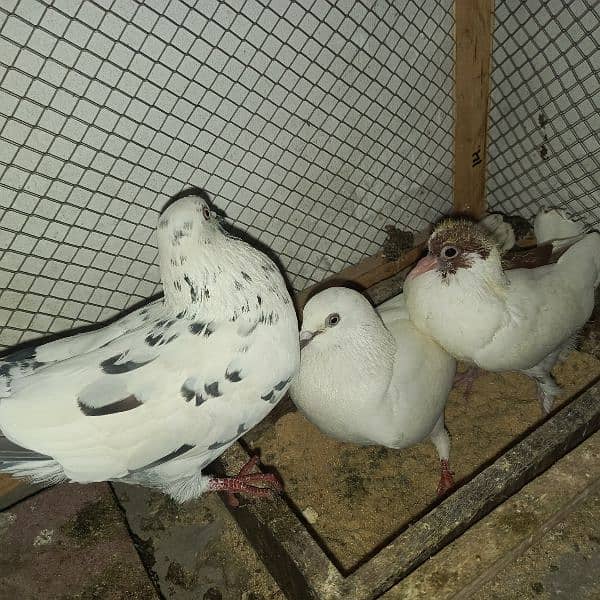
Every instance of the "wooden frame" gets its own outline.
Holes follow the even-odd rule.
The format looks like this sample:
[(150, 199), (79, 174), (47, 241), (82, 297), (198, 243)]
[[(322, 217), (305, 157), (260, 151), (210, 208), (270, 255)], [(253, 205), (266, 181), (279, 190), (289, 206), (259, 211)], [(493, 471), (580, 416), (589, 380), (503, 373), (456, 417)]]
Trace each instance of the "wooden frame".
[(486, 208), (485, 195), (487, 156), (487, 130), (493, 7), (493, 0), (455, 0), (455, 115), (454, 138), (454, 209), (456, 213), (466, 214), (476, 218), (482, 218)]
[[(291, 600), (375, 600), (501, 503), (549, 467), (570, 450), (600, 428), (600, 383), (596, 382), (476, 476), (399, 535), (373, 557), (347, 576), (340, 572), (311, 535), (300, 518), (281, 497), (269, 502), (243, 501), (238, 508), (228, 508), (286, 595)], [(240, 444), (235, 444), (219, 459), (218, 471), (235, 472), (249, 457)]]

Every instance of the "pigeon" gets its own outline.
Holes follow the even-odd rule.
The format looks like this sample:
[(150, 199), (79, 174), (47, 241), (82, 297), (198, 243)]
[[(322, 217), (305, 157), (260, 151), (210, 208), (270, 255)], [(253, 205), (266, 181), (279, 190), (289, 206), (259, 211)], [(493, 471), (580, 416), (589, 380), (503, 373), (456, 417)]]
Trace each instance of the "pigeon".
[(337, 439), (363, 445), (379, 445), (399, 449), (413, 445), (429, 437), (435, 446), (441, 461), (441, 476), (437, 492), (441, 495), (453, 486), (453, 478), (449, 466), (450, 439), (444, 424), (444, 410), (455, 372), (455, 360), (433, 341), (419, 332), (409, 320), (404, 295), (398, 295), (374, 309), (365, 297), (357, 291), (343, 287), (330, 287), (313, 296), (304, 307), (302, 327), (300, 334), (301, 356), (300, 368), (290, 387), (290, 396), (300, 411), (324, 433)]
[(298, 325), (295, 310), (281, 273), (265, 254), (223, 231), (209, 204), (208, 194), (200, 188), (190, 188), (173, 197), (158, 218), (157, 237), (163, 297), (101, 329), (15, 352), (0, 361), (0, 471), (28, 479), (31, 483), (118, 481), (157, 488), (181, 503), (208, 491), (223, 490), (235, 505), (234, 491), (264, 498), (280, 488), (279, 480), (272, 474), (248, 473), (257, 461), (252, 458), (237, 477), (210, 477), (201, 471), (270, 412), (285, 393), (299, 365)]
[(535, 380), (543, 414), (549, 413), (560, 390), (551, 374), (551, 370), (559, 359), (574, 346), (577, 334), (591, 315), (594, 305), (594, 291), (600, 281), (600, 236), (597, 232), (585, 233), (583, 226), (570, 220), (562, 210), (542, 210), (534, 225), (536, 237), (540, 245), (534, 250), (546, 253), (545, 264), (533, 261), (521, 268), (502, 260), (500, 248), (489, 232), (475, 223), (464, 219), (447, 219), (437, 226), (428, 241), (429, 252), (408, 275), (405, 285), (409, 313), (413, 322), (423, 333), (432, 337), (448, 352), (456, 358), (488, 371), (521, 371)]

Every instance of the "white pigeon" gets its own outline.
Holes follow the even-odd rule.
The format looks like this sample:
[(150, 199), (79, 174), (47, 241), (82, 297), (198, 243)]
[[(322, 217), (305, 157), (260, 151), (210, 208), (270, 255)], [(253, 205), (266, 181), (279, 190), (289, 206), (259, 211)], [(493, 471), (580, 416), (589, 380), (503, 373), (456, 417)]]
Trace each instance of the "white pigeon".
[(392, 448), (404, 448), (415, 444), (429, 437), (435, 446), (441, 461), (441, 477), (437, 493), (443, 493), (453, 485), (452, 474), (448, 466), (450, 442), (444, 423), (444, 410), (455, 372), (455, 361), (434, 342), (416, 329), (409, 319), (403, 295), (399, 295), (384, 303), (375, 310), (361, 294), (348, 288), (332, 287), (317, 294), (308, 301), (304, 308), (300, 343), (302, 348), (300, 369), (290, 388), (290, 395), (300, 411), (324, 433), (338, 439), (364, 445), (380, 444)]
[[(489, 371), (521, 371), (536, 380), (543, 412), (547, 414), (560, 390), (550, 372), (562, 353), (572, 348), (577, 334), (591, 315), (594, 305), (594, 291), (600, 281), (600, 234), (595, 232), (584, 234), (582, 225), (571, 221), (561, 211), (549, 210), (538, 214), (535, 225), (536, 238), (541, 245), (537, 250), (549, 249), (546, 264), (535, 268), (504, 268), (499, 249), (491, 235), (475, 223), (466, 220), (450, 219), (439, 224), (429, 238), (429, 252), (408, 275), (405, 290), (410, 317), (422, 332), (432, 337), (453, 356)], [(563, 253), (553, 265), (551, 251), (559, 249)]]
[(208, 206), (206, 192), (193, 187), (174, 196), (159, 218), (157, 236), (164, 297), (103, 328), (7, 355), (0, 364), (0, 471), (38, 483), (119, 481), (157, 488), (183, 502), (211, 490), (226, 490), (234, 504), (233, 491), (266, 497), (273, 490), (253, 485), (259, 482), (277, 488), (280, 482), (271, 474), (248, 473), (255, 461), (251, 461), (236, 478), (211, 478), (201, 471), (247, 431), (264, 418), (285, 393), (299, 365), (299, 345), (296, 313), (282, 276), (270, 258), (243, 241), (225, 234)]

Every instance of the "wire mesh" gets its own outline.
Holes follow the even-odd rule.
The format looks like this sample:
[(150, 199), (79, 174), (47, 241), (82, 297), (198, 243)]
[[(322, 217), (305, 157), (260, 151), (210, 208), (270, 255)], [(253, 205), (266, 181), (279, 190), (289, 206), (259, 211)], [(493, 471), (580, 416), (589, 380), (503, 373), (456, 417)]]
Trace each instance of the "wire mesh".
[(596, 228), (600, 222), (600, 68), (600, 11), (595, 0), (549, 1), (531, 0), (527, 2), (502, 1), (496, 4), (489, 138), (488, 201), (491, 209), (531, 217), (543, 206), (562, 206), (576, 217)]
[(168, 197), (190, 183), (206, 188), (231, 221), (273, 249), (280, 257), (294, 287), (300, 289), (378, 249), (384, 239), (384, 224), (399, 222), (404, 229), (417, 230), (449, 209), (451, 197), (452, 61), (452, 1), (363, 2), (320, 0), (303, 2), (255, 0), (185, 2), (178, 0), (53, 1), (5, 0), (0, 5), (0, 211), (0, 349), (32, 337), (102, 320), (160, 290), (153, 232), (158, 212)]

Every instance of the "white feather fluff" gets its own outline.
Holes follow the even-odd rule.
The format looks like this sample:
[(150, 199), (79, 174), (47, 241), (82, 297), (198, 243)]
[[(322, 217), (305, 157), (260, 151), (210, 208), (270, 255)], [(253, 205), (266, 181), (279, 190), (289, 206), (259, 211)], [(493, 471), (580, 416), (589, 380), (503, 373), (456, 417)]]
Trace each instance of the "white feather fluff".
[[(0, 451), (0, 470), (49, 484), (65, 478), (81, 482), (119, 479), (160, 488), (182, 501), (204, 492), (208, 483), (200, 471), (268, 413), (285, 392), (300, 362), (295, 311), (281, 274), (266, 256), (242, 241), (223, 234), (201, 193), (196, 191), (175, 201), (162, 213), (157, 232), (165, 297), (103, 328), (10, 355), (0, 362), (0, 432), (14, 445), (10, 453)], [(14, 446), (23, 448), (23, 460), (15, 458)]]
[[(394, 448), (402, 448), (418, 443), (430, 435), (442, 459), (448, 460), (449, 439), (444, 426), (443, 412), (455, 373), (455, 361), (434, 342), (419, 332), (410, 321), (403, 296), (399, 295), (380, 306), (376, 312), (360, 293), (346, 288), (329, 288), (311, 298), (304, 308), (301, 337), (310, 341), (302, 351), (301, 368), (290, 389), (291, 397), (300, 410), (325, 433), (336, 438), (361, 444), (380, 444)], [(332, 313), (340, 316), (337, 325), (328, 325)]]

